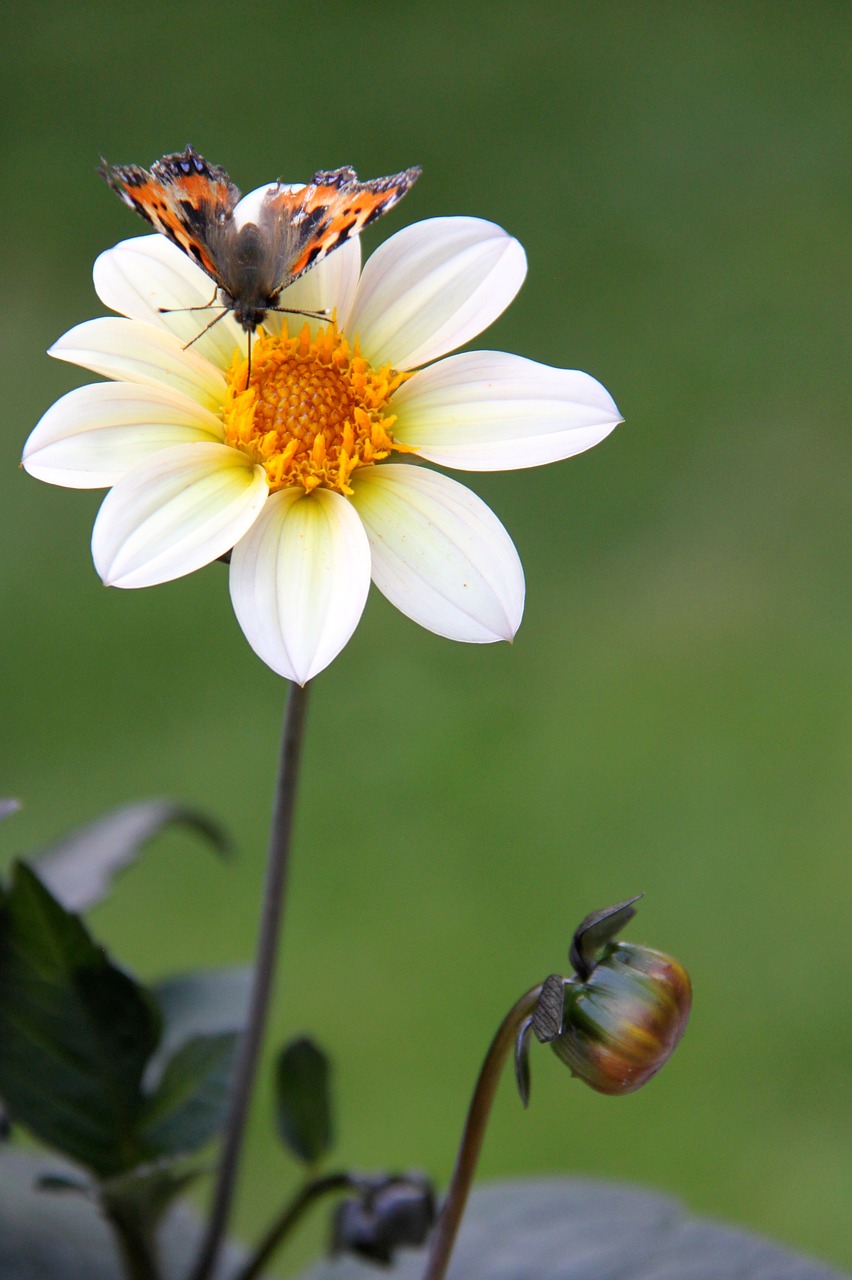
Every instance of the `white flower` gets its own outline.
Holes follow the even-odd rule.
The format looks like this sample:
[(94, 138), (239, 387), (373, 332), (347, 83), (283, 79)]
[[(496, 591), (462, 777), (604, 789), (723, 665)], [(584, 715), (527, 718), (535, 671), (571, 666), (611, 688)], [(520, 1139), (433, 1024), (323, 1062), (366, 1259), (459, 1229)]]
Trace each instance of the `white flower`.
[(462, 470), (520, 469), (565, 458), (602, 440), (620, 421), (614, 401), (594, 378), (496, 351), (446, 355), (477, 335), (505, 309), (523, 282), (527, 264), (521, 245), (496, 225), (470, 217), (423, 220), (384, 242), (361, 272), (359, 239), (350, 240), (282, 293), (282, 306), (334, 314), (334, 325), (271, 314), (253, 340), (250, 388), (246, 386), (246, 336), (229, 313), (198, 338), (210, 316), (212, 281), (161, 234), (127, 240), (98, 257), (93, 274), (98, 296), (118, 315), (87, 321), (60, 337), (50, 353), (112, 379), (72, 391), (48, 409), (26, 443), (22, 465), (36, 478), (72, 488), (110, 487), (93, 528), (94, 564), (106, 584), (130, 588), (168, 582), (231, 552), (230, 587), (237, 618), (256, 653), (279, 674), (303, 684), (330, 663), (350, 638), (363, 612), (371, 578), (394, 605), (427, 629), (453, 639), (481, 643), (512, 638), (522, 619), (524, 576), (512, 541), (493, 513), (463, 485), (417, 463), (418, 458)]

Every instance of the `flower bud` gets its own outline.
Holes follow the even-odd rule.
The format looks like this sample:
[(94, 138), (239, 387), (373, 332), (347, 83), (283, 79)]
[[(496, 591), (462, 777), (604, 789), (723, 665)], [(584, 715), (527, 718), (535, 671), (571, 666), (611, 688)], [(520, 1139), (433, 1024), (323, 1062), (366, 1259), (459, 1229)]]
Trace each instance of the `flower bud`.
[(582, 982), (577, 976), (565, 983), (562, 1032), (550, 1042), (552, 1049), (574, 1074), (597, 1091), (609, 1095), (627, 1094), (639, 1088), (665, 1064), (683, 1035), (691, 1007), (691, 982), (684, 968), (671, 957), (646, 947), (623, 942), (609, 945)]
[(424, 1243), (434, 1223), (436, 1214), (434, 1192), (428, 1180), (416, 1174), (361, 1179), (360, 1198), (343, 1200), (334, 1212), (331, 1254), (351, 1253), (381, 1265), (390, 1265), (398, 1247), (418, 1247)]

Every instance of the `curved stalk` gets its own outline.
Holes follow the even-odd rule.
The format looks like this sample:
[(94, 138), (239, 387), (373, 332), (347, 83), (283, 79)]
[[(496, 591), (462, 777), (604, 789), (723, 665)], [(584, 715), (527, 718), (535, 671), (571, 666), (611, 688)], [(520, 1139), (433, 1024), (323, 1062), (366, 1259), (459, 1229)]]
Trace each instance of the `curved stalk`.
[(503, 1020), (487, 1052), (475, 1086), (450, 1186), (432, 1238), (423, 1280), (444, 1280), (452, 1251), (471, 1187), (491, 1108), (504, 1064), (514, 1045), (520, 1026), (535, 1008), (542, 990), (541, 983), (519, 999)]
[(326, 1195), (351, 1188), (354, 1184), (353, 1176), (342, 1172), (327, 1175), (304, 1184), (294, 1197), (285, 1207), (264, 1236), (247, 1264), (235, 1274), (234, 1280), (256, 1280), (269, 1260), (315, 1201)]
[(104, 1208), (104, 1214), (114, 1233), (118, 1246), (124, 1273), (128, 1280), (161, 1280), (153, 1231), (145, 1230), (140, 1223), (135, 1223), (126, 1215)]
[(253, 981), (248, 1017), (236, 1068), (224, 1138), (218, 1167), (210, 1218), (190, 1280), (208, 1280), (214, 1269), (228, 1223), (238, 1171), (250, 1101), (260, 1055), (271, 995), (285, 902), (295, 798), (309, 687), (293, 684), (289, 688), (283, 730), (273, 816), (270, 832), (267, 864)]

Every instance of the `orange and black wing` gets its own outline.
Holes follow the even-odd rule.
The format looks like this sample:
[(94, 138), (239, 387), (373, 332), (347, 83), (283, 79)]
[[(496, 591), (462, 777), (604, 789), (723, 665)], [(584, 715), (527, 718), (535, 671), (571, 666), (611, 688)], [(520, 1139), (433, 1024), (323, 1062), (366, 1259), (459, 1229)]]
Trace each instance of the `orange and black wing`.
[(420, 168), (414, 167), (393, 175), (361, 183), (352, 167), (346, 167), (331, 171), (318, 171), (306, 186), (297, 191), (270, 192), (263, 217), (273, 217), (286, 250), (281, 264), (282, 284), (288, 284), (398, 203), (421, 174)]
[(219, 284), (220, 272), (210, 243), (220, 241), (223, 228), (230, 222), (241, 192), (232, 184), (225, 169), (210, 164), (188, 145), (184, 152), (167, 155), (155, 163), (149, 171), (139, 166), (112, 166), (103, 161), (99, 171), (120, 198), (200, 265)]

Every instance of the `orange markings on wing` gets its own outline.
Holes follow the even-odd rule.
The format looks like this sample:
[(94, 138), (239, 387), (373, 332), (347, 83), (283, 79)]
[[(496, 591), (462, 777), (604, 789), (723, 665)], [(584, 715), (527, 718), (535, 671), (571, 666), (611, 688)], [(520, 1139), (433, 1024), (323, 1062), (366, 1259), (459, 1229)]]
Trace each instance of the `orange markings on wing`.
[(152, 182), (160, 186), (164, 194), (174, 200), (187, 201), (196, 209), (206, 209), (208, 218), (232, 212), (239, 197), (239, 191), (226, 181), (212, 179), (209, 174), (193, 173), (189, 175), (179, 175), (169, 174), (160, 179), (156, 175), (152, 175)]
[(323, 185), (312, 185), (298, 192), (283, 192), (270, 198), (276, 213), (287, 212), (292, 218), (318, 216), (309, 238), (298, 255), (289, 266), (289, 275), (294, 278), (355, 235), (397, 201), (407, 189), (407, 185), (397, 188), (392, 187), (373, 192), (365, 187), (356, 190)]
[[(210, 206), (209, 218), (213, 219), (226, 200), (226, 195), (218, 195), (222, 184), (212, 184), (199, 174), (178, 181), (162, 182), (151, 176), (143, 183), (136, 185), (121, 181), (126, 200), (159, 231), (200, 264), (206, 272), (215, 278), (216, 268), (196, 230), (186, 224), (186, 212), (180, 206), (180, 201), (188, 201), (197, 210)], [(217, 198), (210, 198), (215, 190)]]

